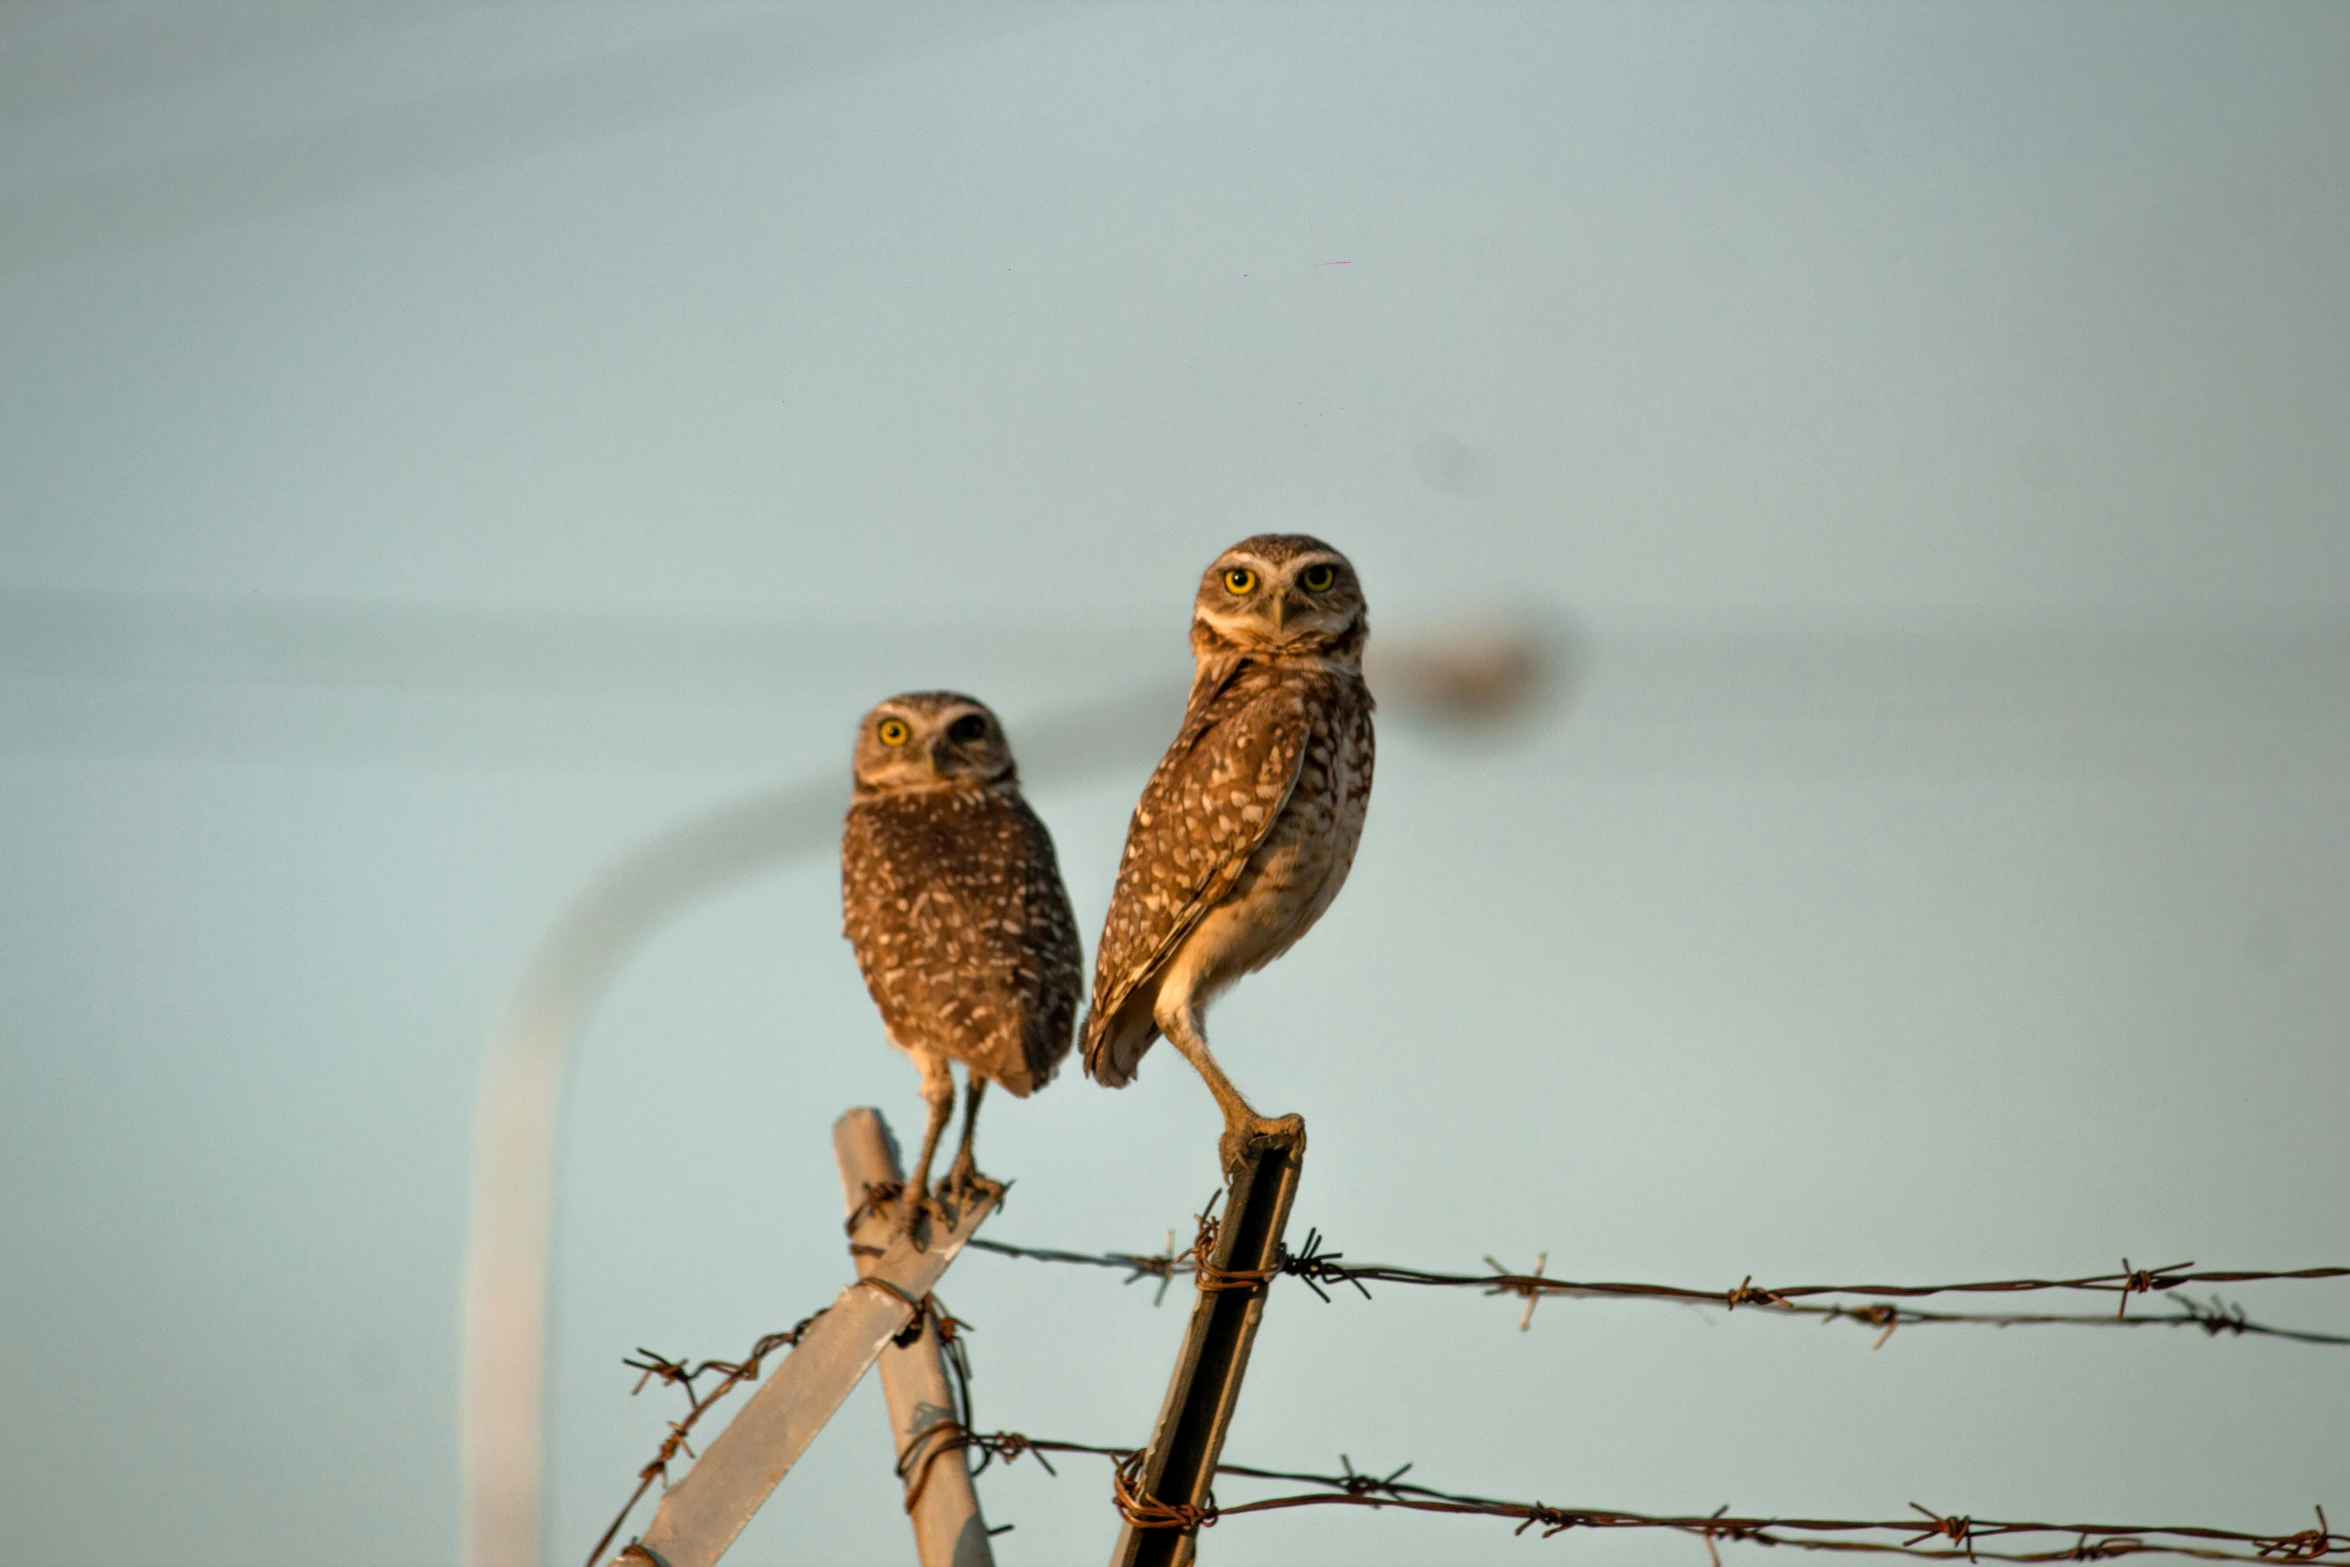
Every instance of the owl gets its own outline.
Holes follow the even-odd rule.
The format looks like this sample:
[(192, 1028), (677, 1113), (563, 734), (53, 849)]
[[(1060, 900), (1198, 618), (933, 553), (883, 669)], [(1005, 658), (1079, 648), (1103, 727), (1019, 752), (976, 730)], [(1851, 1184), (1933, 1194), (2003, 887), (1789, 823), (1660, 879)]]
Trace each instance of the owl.
[(1229, 548), (1206, 570), (1196, 595), (1191, 637), (1196, 669), (1181, 729), (1146, 786), (1133, 816), (1096, 958), (1091, 1003), (1082, 1033), (1086, 1071), (1108, 1087), (1125, 1086), (1153, 1040), (1163, 1033), (1202, 1075), (1226, 1117), (1221, 1153), (1228, 1170), (1256, 1134), (1303, 1130), (1296, 1116), (1273, 1121), (1257, 1116), (1211, 1056), (1203, 1030), (1203, 1012), (1219, 992), (1285, 953), (1326, 911), (1347, 876), (1365, 821), (1374, 764), (1373, 701), (1360, 673), (1368, 623), (1357, 573), (1342, 554), (1310, 536), (1258, 535)]
[(1069, 1049), (1081, 991), (1081, 949), (1049, 833), (1022, 797), (1012, 752), (995, 714), (973, 698), (949, 692), (916, 692), (884, 700), (862, 719), (854, 755), (854, 791), (842, 841), (844, 931), (890, 1038), (917, 1066), (930, 1116), (920, 1153), (906, 1186), (900, 1226), (910, 1231), (929, 1198), (928, 1170), (955, 1101), (949, 1059), (964, 1063), (967, 1085), (960, 1148), (940, 1191), (961, 1193), (983, 1183), (972, 1156), (975, 1119), (985, 1087), (991, 1080), (1021, 1098), (1046, 1084)]

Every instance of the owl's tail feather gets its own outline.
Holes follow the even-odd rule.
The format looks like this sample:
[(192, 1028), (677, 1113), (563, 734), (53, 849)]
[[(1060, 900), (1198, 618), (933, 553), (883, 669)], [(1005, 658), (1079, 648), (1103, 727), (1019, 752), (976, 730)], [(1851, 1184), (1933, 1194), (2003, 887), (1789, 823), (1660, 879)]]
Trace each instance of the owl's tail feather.
[(1105, 1020), (1097, 1014), (1088, 1016), (1084, 1029), (1084, 1061), (1087, 1074), (1107, 1087), (1124, 1087), (1136, 1077), (1140, 1061), (1159, 1033), (1148, 1006), (1128, 1004)]

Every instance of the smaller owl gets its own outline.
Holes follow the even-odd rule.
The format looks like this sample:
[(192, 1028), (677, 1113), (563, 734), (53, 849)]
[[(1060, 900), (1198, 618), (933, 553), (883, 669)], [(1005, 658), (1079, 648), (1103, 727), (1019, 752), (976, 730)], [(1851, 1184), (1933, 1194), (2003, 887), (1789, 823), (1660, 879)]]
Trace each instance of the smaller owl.
[(927, 1200), (930, 1163), (954, 1105), (949, 1059), (965, 1063), (967, 1084), (960, 1148), (940, 1192), (964, 1192), (984, 1181), (973, 1160), (976, 1111), (988, 1081), (1023, 1098), (1046, 1084), (1069, 1049), (1081, 992), (1081, 949), (1050, 836), (1021, 794), (1013, 755), (996, 715), (970, 696), (916, 691), (885, 700), (863, 718), (854, 754), (854, 791), (842, 842), (844, 929), (892, 1043), (914, 1058), (930, 1112), (926, 1135), (907, 1184), (900, 1222), (909, 1231)]

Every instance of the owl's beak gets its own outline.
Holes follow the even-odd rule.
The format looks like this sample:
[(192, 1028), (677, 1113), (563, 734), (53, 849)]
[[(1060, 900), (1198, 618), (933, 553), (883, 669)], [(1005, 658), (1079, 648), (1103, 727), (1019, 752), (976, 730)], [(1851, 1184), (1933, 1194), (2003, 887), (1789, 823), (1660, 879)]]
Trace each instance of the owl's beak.
[(1276, 632), (1283, 630), (1290, 605), (1289, 596), (1285, 593), (1277, 593), (1271, 597), (1269, 609), (1271, 619)]
[(934, 773), (940, 772), (948, 758), (948, 753), (953, 748), (945, 736), (941, 735), (929, 745), (929, 756)]

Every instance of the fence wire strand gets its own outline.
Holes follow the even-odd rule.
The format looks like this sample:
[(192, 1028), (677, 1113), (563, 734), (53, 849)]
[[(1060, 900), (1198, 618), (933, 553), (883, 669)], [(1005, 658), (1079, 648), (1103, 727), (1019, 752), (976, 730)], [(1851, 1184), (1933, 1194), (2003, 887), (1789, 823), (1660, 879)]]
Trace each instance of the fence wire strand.
[[(1943, 1560), (1999, 1560), (2003, 1562), (2091, 1562), (2130, 1555), (2179, 1555), (2217, 1562), (2336, 1562), (2350, 1558), (2350, 1534), (2335, 1533), (2319, 1505), (2315, 1527), (2277, 1534), (2195, 1525), (2105, 1525), (2101, 1522), (2029, 1522), (1934, 1511), (1913, 1501), (1911, 1518), (1767, 1518), (1763, 1515), (1732, 1515), (1726, 1505), (1710, 1513), (1659, 1515), (1481, 1497), (1405, 1481), (1410, 1463), (1383, 1474), (1361, 1471), (1342, 1453), (1336, 1475), (1217, 1463), (1215, 1474), (1317, 1488), (1221, 1505), (1213, 1493), (1202, 1507), (1142, 1495), (1140, 1450), (1026, 1435), (1017, 1431), (958, 1431), (941, 1446), (982, 1453), (979, 1468), (1033, 1454), (1046, 1471), (1058, 1475), (1047, 1454), (1092, 1454), (1112, 1465), (1112, 1506), (1137, 1529), (1206, 1529), (1225, 1519), (1320, 1505), (1516, 1519), (1516, 1535), (1537, 1532), (1547, 1539), (1574, 1529), (1657, 1529), (1699, 1536), (1711, 1552), (1718, 1541)], [(2034, 1535), (2067, 1542), (2032, 1549)]]
[[(637, 1485), (587, 1557), (587, 1567), (596, 1567), (636, 1506), (657, 1480), (666, 1491), (670, 1483), (669, 1465), (681, 1451), (689, 1459), (696, 1457), (686, 1438), (707, 1412), (740, 1384), (758, 1379), (764, 1361), (778, 1350), (793, 1348), (828, 1308), (823, 1308), (783, 1331), (763, 1335), (739, 1361), (705, 1360), (698, 1365), (668, 1358), (642, 1347), (622, 1364), (641, 1373), (631, 1392), (636, 1395), (654, 1380), (683, 1389), (690, 1409), (682, 1420), (672, 1422), (654, 1457), (638, 1472)], [(719, 1383), (704, 1394), (696, 1385), (701, 1376), (717, 1374)]]
[[(1035, 1437), (1013, 1431), (979, 1432), (949, 1420), (908, 1448), (898, 1474), (918, 1489), (929, 1468), (949, 1452), (978, 1453), (974, 1476), (994, 1462), (1030, 1456), (1057, 1478), (1049, 1455), (1089, 1455), (1110, 1461), (1112, 1506), (1136, 1528), (1195, 1530), (1251, 1514), (1330, 1506), (1497, 1518), (1547, 1539), (1574, 1530), (1658, 1530), (1702, 1538), (1718, 1567), (1718, 1542), (1741, 1542), (1811, 1551), (1899, 1555), (1924, 1559), (2053, 1563), (2154, 1555), (2259, 1563), (2350, 1561), (2350, 1535), (2333, 1532), (2321, 1505), (2314, 1528), (2268, 1534), (2207, 1526), (2055, 1523), (1978, 1518), (1909, 1504), (1914, 1516), (1875, 1520), (1733, 1515), (1726, 1505), (1707, 1514), (1665, 1515), (1556, 1505), (1438, 1489), (1405, 1479), (1411, 1462), (1383, 1474), (1356, 1469), (1346, 1454), (1336, 1475), (1220, 1462), (1217, 1475), (1315, 1488), (1224, 1504), (1211, 1492), (1202, 1505), (1168, 1502), (1146, 1496), (1139, 1481), (1145, 1453), (1140, 1449)], [(589, 1567), (600, 1561), (636, 1503), (680, 1449), (692, 1456), (683, 1436), (727, 1391), (758, 1374), (758, 1361), (804, 1334), (811, 1318), (785, 1333), (766, 1335), (742, 1362), (706, 1361), (695, 1367), (647, 1352), (624, 1363), (641, 1372), (637, 1391), (656, 1377), (685, 1391), (690, 1407), (640, 1476), (637, 1490), (590, 1554)], [(723, 1379), (706, 1397), (693, 1384), (712, 1371)], [(2068, 1542), (2031, 1547), (2035, 1537)], [(931, 1320), (954, 1321), (932, 1305)]]
[[(2242, 1307), (2215, 1296), (2203, 1303), (2182, 1292), (2185, 1285), (2350, 1278), (2350, 1267), (2317, 1267), (2292, 1270), (2198, 1270), (2192, 1261), (2139, 1269), (2124, 1259), (2120, 1271), (2062, 1279), (2028, 1278), (1926, 1285), (1893, 1284), (1756, 1286), (1751, 1274), (1727, 1290), (1617, 1281), (1585, 1281), (1546, 1276), (1546, 1254), (1531, 1272), (1515, 1272), (1488, 1256), (1489, 1274), (1470, 1274), (1345, 1261), (1341, 1252), (1325, 1250), (1320, 1232), (1310, 1230), (1300, 1251), (1281, 1246), (1276, 1274), (1297, 1277), (1327, 1302), (1330, 1286), (1351, 1286), (1369, 1300), (1372, 1284), (1464, 1289), (1524, 1299), (1519, 1328), (1528, 1329), (1535, 1306), (1544, 1298), (1643, 1299), (1733, 1311), (1743, 1306), (1771, 1308), (1775, 1314), (1850, 1322), (1877, 1330), (1878, 1348), (1901, 1326), (1948, 1324), (2015, 1326), (2197, 1327), (2208, 1336), (2260, 1336), (2311, 1344), (2350, 1346), (2350, 1336), (2282, 1328), (2251, 1320)], [(1125, 1284), (1156, 1278), (1158, 1301), (1176, 1276), (1198, 1276), (1216, 1220), (1202, 1216), (1199, 1241), (1178, 1252), (1171, 1232), (1161, 1253), (1087, 1253), (974, 1238), (969, 1246), (1008, 1257), (1126, 1271)], [(2117, 1296), (2115, 1314), (1945, 1311), (1893, 1304), (1898, 1300), (1941, 1295), (2017, 1294), (2044, 1291), (2090, 1292)], [(2172, 1314), (2128, 1315), (2131, 1296), (2171, 1293)]]
[[(707, 1412), (740, 1384), (757, 1380), (768, 1356), (794, 1347), (830, 1308), (826, 1306), (804, 1318), (789, 1329), (763, 1335), (739, 1361), (705, 1360), (696, 1365), (687, 1360), (672, 1360), (642, 1346), (621, 1364), (640, 1372), (632, 1397), (654, 1381), (682, 1389), (690, 1406), (684, 1419), (671, 1423), (653, 1458), (639, 1471), (636, 1486), (587, 1557), (587, 1567), (596, 1567), (638, 1504), (657, 1480), (666, 1492), (671, 1482), (668, 1468), (679, 1453), (697, 1458), (686, 1438)], [(857, 1284), (881, 1289), (913, 1308), (913, 1318), (891, 1338), (901, 1349), (915, 1342), (927, 1327), (936, 1332), (955, 1378), (958, 1409), (946, 1425), (966, 1430), (970, 1419), (968, 1358), (958, 1335), (969, 1326), (950, 1315), (933, 1293), (916, 1300), (886, 1280), (866, 1277)], [(721, 1380), (705, 1394), (695, 1385), (702, 1376), (716, 1374)]]
[[(1713, 1550), (1718, 1541), (1740, 1541), (1808, 1550), (1902, 1555), (1922, 1558), (2042, 1562), (2085, 1561), (2148, 1554), (2253, 1562), (2327, 1562), (2350, 1558), (2350, 1536), (2333, 1532), (2320, 1506), (2315, 1528), (2272, 1534), (2195, 1525), (2064, 1524), (1990, 1519), (1939, 1513), (1912, 1502), (1912, 1517), (1862, 1520), (1732, 1515), (1726, 1506), (1708, 1514), (1665, 1515), (1560, 1506), (1441, 1490), (1403, 1479), (1414, 1466), (1408, 1463), (1383, 1475), (1357, 1470), (1345, 1454), (1338, 1474), (1278, 1470), (1233, 1463), (1218, 1464), (1218, 1475), (1315, 1487), (1309, 1491), (1220, 1504), (1212, 1493), (1203, 1505), (1170, 1503), (1142, 1495), (1139, 1480), (1144, 1453), (1135, 1449), (1033, 1437), (1010, 1431), (981, 1433), (963, 1430), (942, 1445), (982, 1453), (980, 1465), (1030, 1455), (1057, 1477), (1047, 1454), (1102, 1456), (1112, 1465), (1112, 1503), (1137, 1528), (1205, 1529), (1227, 1518), (1306, 1507), (1337, 1506), (1496, 1517), (1547, 1538), (1572, 1530), (1663, 1530), (1698, 1536)], [(2069, 1538), (2069, 1543), (2026, 1549), (2032, 1537)]]
[[(938, 1332), (949, 1366), (957, 1409), (909, 1443), (896, 1466), (910, 1512), (936, 1463), (950, 1453), (978, 1454), (974, 1477), (994, 1462), (1030, 1456), (1057, 1478), (1051, 1454), (1099, 1455), (1112, 1463), (1112, 1506), (1135, 1528), (1205, 1529), (1225, 1518), (1310, 1507), (1336, 1506), (1499, 1518), (1547, 1538), (1572, 1530), (1664, 1530), (1701, 1537), (1719, 1567), (1718, 1541), (1740, 1541), (1802, 1550), (2035, 1563), (2100, 1560), (2146, 1553), (2245, 1563), (2350, 1561), (2350, 1536), (2332, 1532), (2321, 1505), (2314, 1528), (2271, 1534), (2194, 1525), (2051, 1524), (1938, 1513), (1912, 1502), (1915, 1518), (1863, 1520), (1731, 1515), (1726, 1505), (1709, 1514), (1666, 1515), (1562, 1506), (1441, 1490), (1405, 1480), (1410, 1462), (1382, 1475), (1356, 1469), (1344, 1453), (1338, 1475), (1220, 1463), (1216, 1474), (1316, 1488), (1222, 1505), (1212, 1491), (1200, 1506), (1148, 1497), (1141, 1484), (1143, 1450), (972, 1429), (968, 1366), (959, 1337), (968, 1328), (927, 1295), (895, 1343), (911, 1343), (928, 1324)], [(764, 1335), (740, 1361), (705, 1360), (697, 1365), (642, 1350), (622, 1363), (640, 1372), (634, 1393), (656, 1380), (683, 1390), (689, 1407), (639, 1474), (637, 1486), (589, 1555), (588, 1567), (599, 1564), (634, 1508), (656, 1481), (669, 1485), (669, 1466), (679, 1452), (695, 1457), (686, 1437), (704, 1415), (739, 1384), (756, 1379), (767, 1356), (797, 1344), (822, 1311), (781, 1332)], [(2070, 1537), (2071, 1543), (2030, 1548), (2032, 1537)], [(720, 1381), (705, 1393), (696, 1383), (714, 1373)]]

